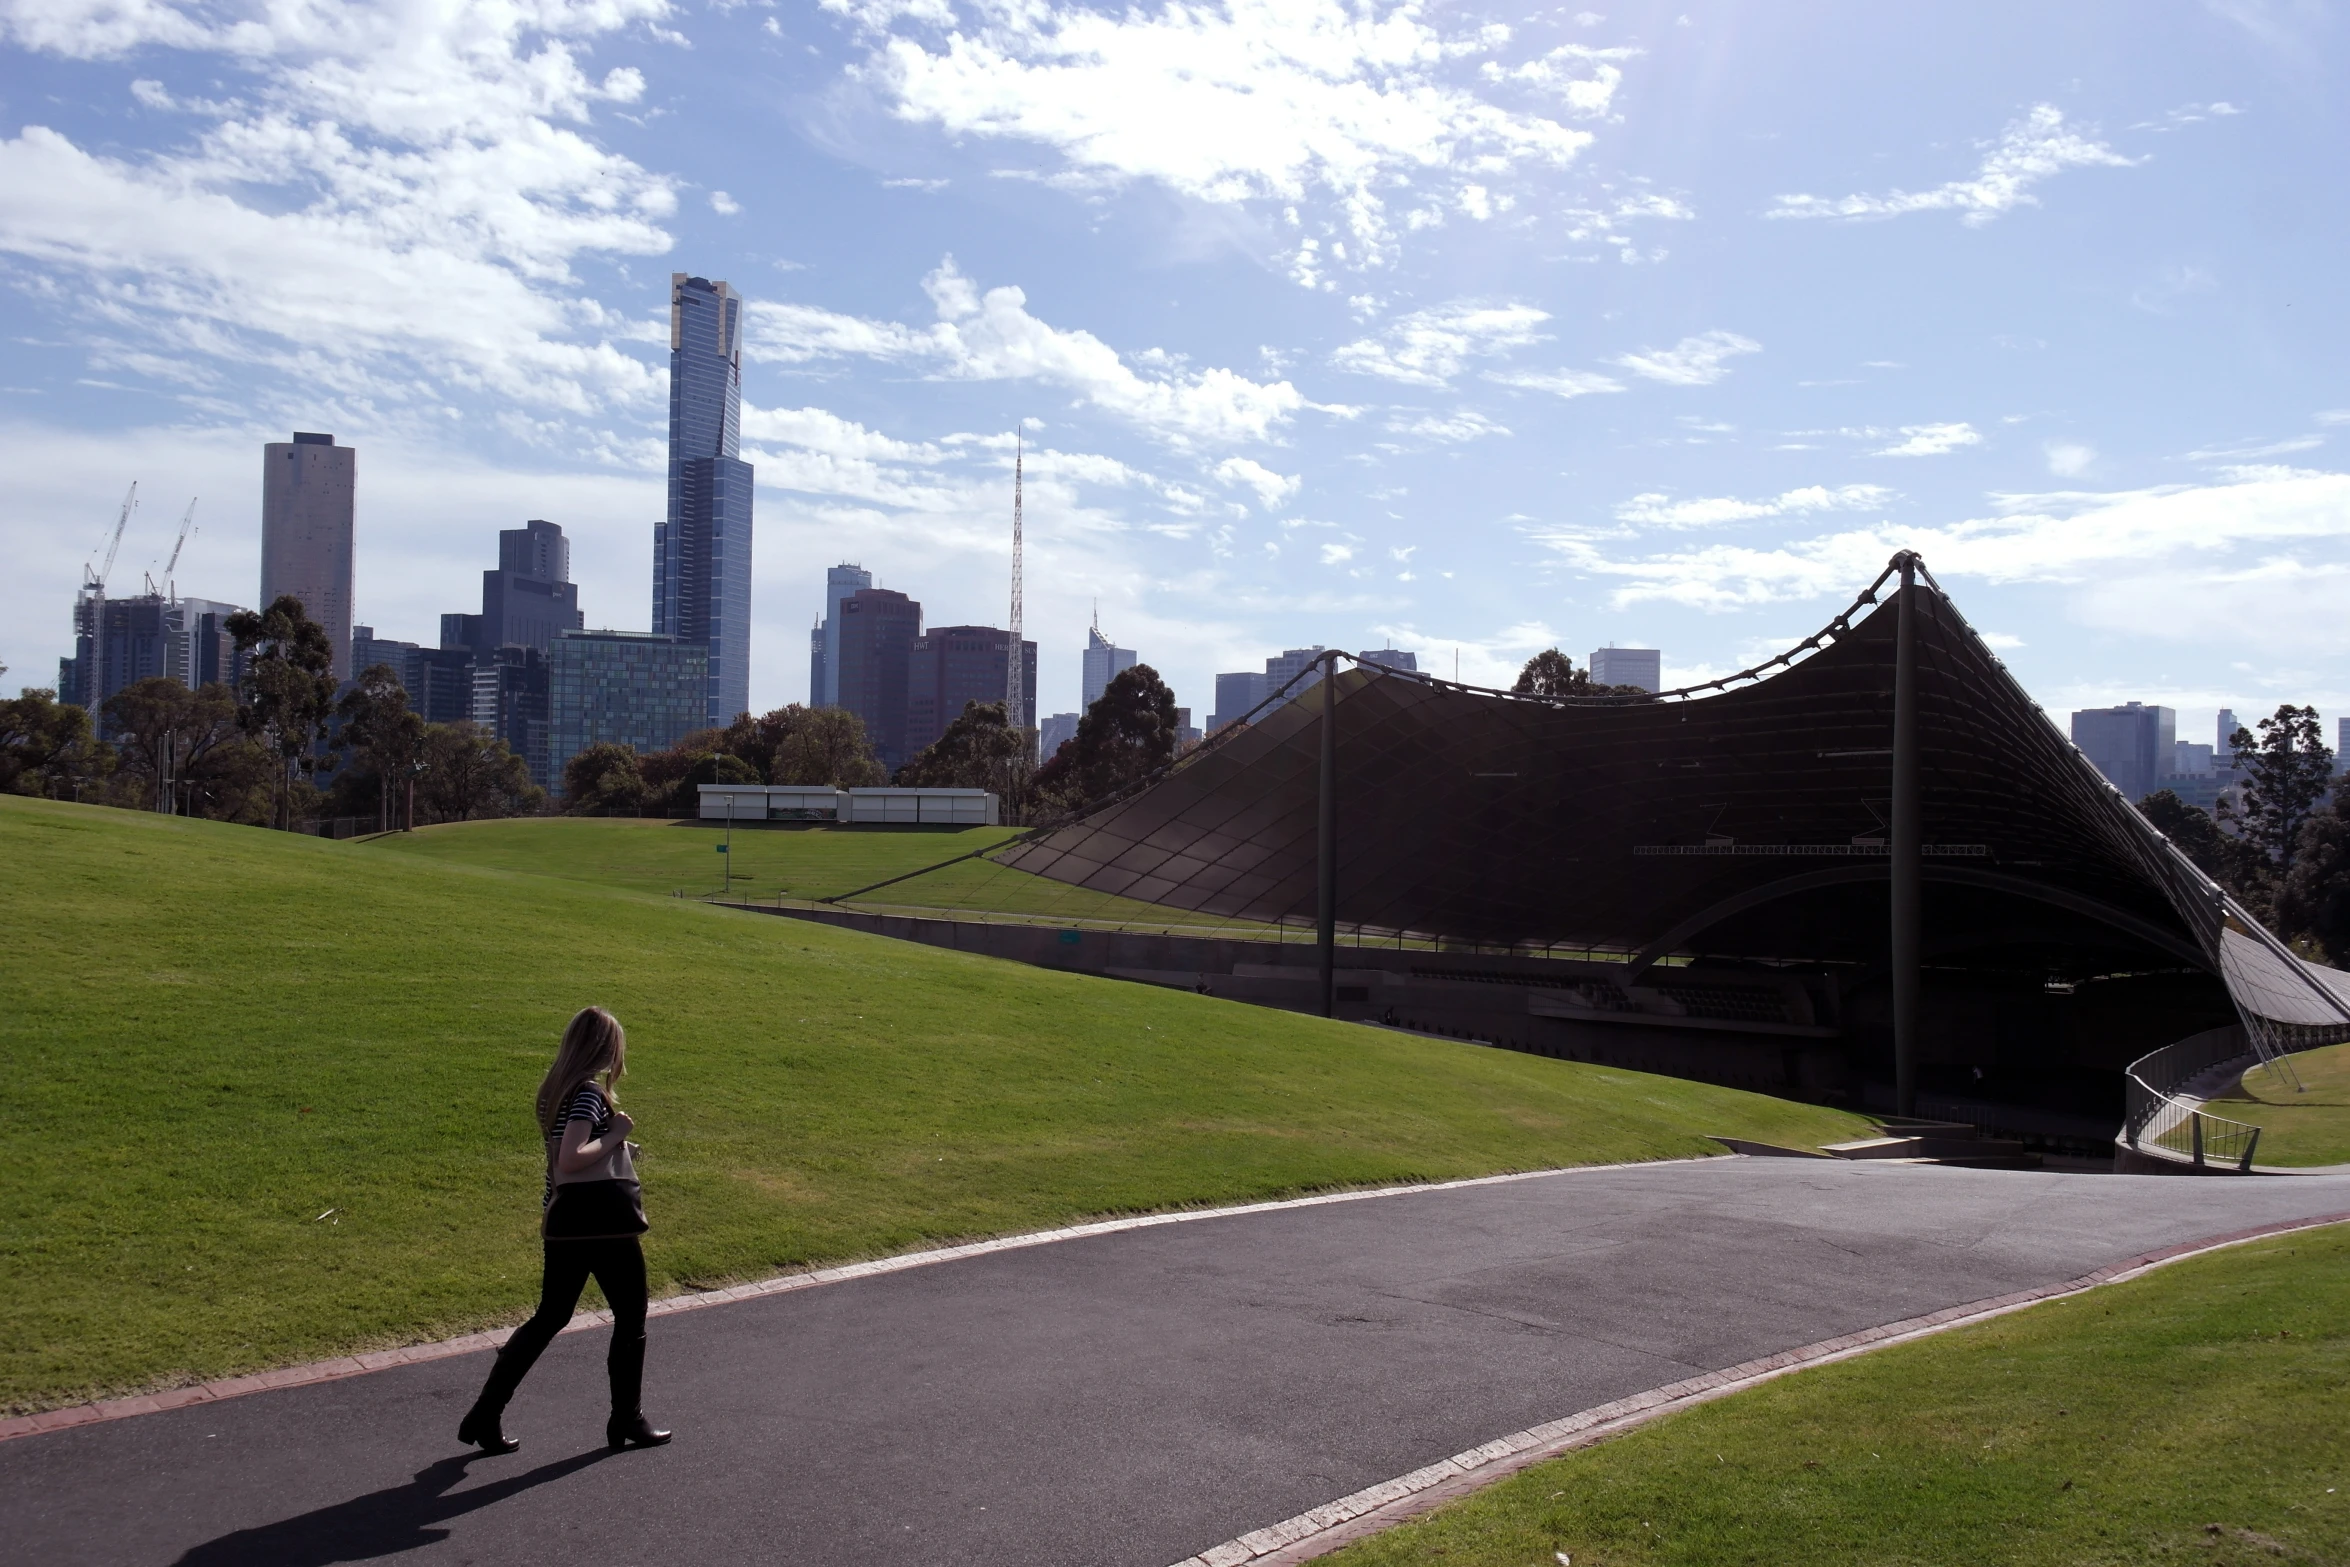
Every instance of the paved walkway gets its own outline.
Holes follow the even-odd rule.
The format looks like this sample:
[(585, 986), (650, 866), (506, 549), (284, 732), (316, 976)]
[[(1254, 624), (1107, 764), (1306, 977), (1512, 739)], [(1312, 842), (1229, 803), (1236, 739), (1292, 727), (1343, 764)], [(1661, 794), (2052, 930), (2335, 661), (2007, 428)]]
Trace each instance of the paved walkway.
[(1769, 1159), (1728, 1159), (1580, 1173), (1147, 1229), (995, 1254), (655, 1320), (649, 1385), (652, 1413), (681, 1430), (673, 1447), (607, 1458), (600, 1449), (602, 1331), (557, 1340), (508, 1417), (525, 1448), (501, 1459), (459, 1455), (451, 1434), (487, 1363), (478, 1355), (0, 1443), (0, 1561), (269, 1567), (392, 1559), (439, 1563), (1112, 1564), (1155, 1567), (1506, 1433), (1697, 1373), (1970, 1300), (2070, 1278), (2143, 1251), (2264, 1223), (2350, 1209), (2350, 1177), (2240, 1180), (2083, 1176)]

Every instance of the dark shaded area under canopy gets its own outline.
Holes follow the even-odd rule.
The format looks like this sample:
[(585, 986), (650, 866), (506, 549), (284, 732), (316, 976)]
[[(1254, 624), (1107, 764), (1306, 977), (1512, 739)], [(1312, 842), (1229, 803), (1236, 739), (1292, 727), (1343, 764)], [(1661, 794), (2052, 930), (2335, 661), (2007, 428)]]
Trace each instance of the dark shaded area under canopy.
[[(1883, 577), (1843, 617), (1763, 672), (1663, 696), (1539, 698), (1489, 691), (1364, 664), (1336, 673), (1336, 917), (1347, 939), (1498, 944), (1522, 953), (1561, 946), (1614, 949), (1631, 959), (1606, 965), (1599, 981), (1627, 994), (1677, 973), (1768, 970), (1810, 985), (1813, 1013), (1851, 1041), (1850, 1086), (1879, 1077), (1889, 1026), (1872, 995), (1886, 985), (1898, 590), (1877, 598)], [(2006, 1063), (2023, 1096), (2104, 1104), (2128, 1058), (2194, 1030), (2231, 1022), (2248, 995), (2223, 957), (2224, 935), (2269, 968), (2270, 990), (2326, 991), (2125, 801), (2049, 720), (1927, 576), (1915, 591), (1923, 888), (1920, 948), (1934, 1057), (1984, 1078), (1983, 1062)], [(1322, 689), (1299, 684), (1192, 753), (1152, 783), (1009, 852), (1006, 864), (1090, 889), (1227, 918), (1311, 920), (1316, 912)], [(2096, 1021), (2058, 1020), (2059, 999), (2086, 984), (2106, 987)]]

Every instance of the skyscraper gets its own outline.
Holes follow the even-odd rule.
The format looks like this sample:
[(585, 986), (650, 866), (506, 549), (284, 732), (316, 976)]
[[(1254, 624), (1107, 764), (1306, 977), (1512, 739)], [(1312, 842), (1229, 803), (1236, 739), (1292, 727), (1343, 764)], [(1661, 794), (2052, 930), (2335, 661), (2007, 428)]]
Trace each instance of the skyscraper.
[(568, 577), (569, 548), (560, 526), (534, 518), (519, 528), (499, 531), (499, 568), (483, 573), (480, 656), (486, 657), (502, 646), (520, 646), (546, 651), (556, 631), (583, 628), (584, 621), (578, 606), (578, 588)]
[(724, 725), (749, 708), (747, 675), (750, 607), (753, 469), (738, 459), (742, 321), (741, 301), (729, 285), (679, 273), (672, 277), (670, 440), (667, 513), (655, 536), (653, 632), (704, 645), (708, 649), (704, 719), (708, 725)]
[(544, 785), (560, 782), (549, 775), (550, 750), (551, 682), (549, 655), (537, 647), (508, 642), (472, 666), (471, 719), (486, 732), (504, 741), (513, 754), (523, 759), (534, 782)]
[(548, 786), (559, 791), (570, 759), (591, 745), (604, 742), (631, 745), (641, 753), (667, 749), (702, 724), (706, 706), (708, 652), (704, 645), (664, 635), (604, 630), (565, 630), (553, 637), (547, 661), (549, 728), (545, 776)]
[[(934, 743), (970, 702), (1004, 704), (1011, 692), (1007, 664), (1009, 633), (996, 627), (958, 626), (931, 629), (915, 640), (909, 655), (908, 700), (904, 748), (909, 756)], [(1036, 643), (1022, 639), (1022, 705), (1033, 707), (1036, 678)]]
[(1138, 662), (1138, 656), (1134, 650), (1116, 647), (1100, 633), (1097, 621), (1089, 630), (1083, 658), (1081, 712), (1089, 711), (1115, 677)]
[(296, 432), (290, 442), (265, 445), (260, 605), (264, 610), (282, 594), (300, 599), (309, 618), (324, 628), (333, 651), (332, 674), (339, 680), (348, 679), (352, 619), (355, 497), (355, 449), (336, 446), (334, 435)]
[(1209, 717), (1208, 729), (1212, 733), (1246, 716), (1263, 701), (1268, 693), (1267, 677), (1261, 670), (1217, 673), (1214, 678), (1215, 710)]
[(1591, 681), (1605, 685), (1631, 685), (1650, 692), (1661, 691), (1661, 652), (1653, 649), (1611, 647), (1594, 650), (1590, 655), (1588, 668)]
[(2215, 757), (2232, 757), (2234, 753), (2233, 736), (2239, 727), (2236, 717), (2231, 709), (2218, 709), (2216, 724)]
[(877, 757), (892, 772), (912, 754), (905, 744), (912, 648), (921, 634), (922, 605), (895, 590), (868, 588), (857, 591), (840, 605), (838, 705), (856, 714)]
[(855, 593), (873, 586), (872, 574), (853, 563), (843, 563), (827, 570), (823, 613), (811, 637), (811, 706), (840, 706), (839, 692), (841, 604)]
[(2118, 707), (2075, 711), (2072, 716), (2072, 742), (2133, 805), (2155, 790), (2173, 758), (2175, 745), (2175, 710), (2131, 702)]
[(1265, 666), (1265, 692), (1261, 700), (1278, 692), (1293, 679), (1305, 676), (1289, 693), (1292, 699), (1319, 680), (1318, 656), (1325, 651), (1321, 644), (1311, 648), (1289, 649), (1275, 657), (1267, 658)]
[(1416, 654), (1410, 651), (1388, 648), (1379, 650), (1366, 650), (1357, 654), (1358, 661), (1363, 664), (1374, 665), (1401, 672), (1417, 673)]

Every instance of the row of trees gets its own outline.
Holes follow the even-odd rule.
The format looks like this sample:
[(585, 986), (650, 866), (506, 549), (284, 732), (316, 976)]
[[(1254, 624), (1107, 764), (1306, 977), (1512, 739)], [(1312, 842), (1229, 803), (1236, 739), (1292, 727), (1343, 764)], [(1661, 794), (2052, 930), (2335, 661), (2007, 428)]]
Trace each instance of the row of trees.
[(88, 712), (38, 688), (0, 704), (0, 790), (281, 827), (315, 814), (374, 816), (386, 827), (394, 820), (395, 779), (400, 819), (447, 820), (536, 809), (544, 797), (503, 742), (467, 723), (427, 726), (412, 711), (392, 669), (369, 668), (338, 701), (329, 639), (296, 598), (283, 595), (266, 609), (233, 614), (226, 627), (245, 657), (246, 674), (235, 688), (214, 682), (193, 690), (174, 677), (153, 677), (130, 683), (102, 705), (108, 740), (100, 740)]
[(2171, 790), (2156, 791), (2141, 802), (2140, 811), (2202, 869), (2280, 936), (2321, 954), (2337, 965), (2350, 965), (2350, 818), (2330, 799), (2335, 757), (2324, 741), (2315, 708), (2285, 704), (2251, 731), (2239, 729), (2230, 741), (2245, 779), (2233, 799), (2223, 796), (2215, 813), (2187, 804)]
[(1027, 735), (1010, 728), (1004, 703), (968, 703), (937, 740), (899, 767), (893, 779), (876, 760), (860, 719), (844, 709), (789, 706), (690, 734), (669, 750), (642, 755), (629, 745), (599, 744), (576, 754), (565, 768), (565, 807), (579, 813), (650, 811), (687, 815), (696, 811), (699, 785), (735, 783), (854, 788), (894, 783), (907, 787), (988, 789), (1004, 799), (1010, 821), (1055, 820), (1128, 786), (1172, 760), (1178, 735), (1174, 695), (1153, 669), (1141, 664), (1119, 674), (1080, 722), (1077, 733), (1039, 766), (1030, 761)]

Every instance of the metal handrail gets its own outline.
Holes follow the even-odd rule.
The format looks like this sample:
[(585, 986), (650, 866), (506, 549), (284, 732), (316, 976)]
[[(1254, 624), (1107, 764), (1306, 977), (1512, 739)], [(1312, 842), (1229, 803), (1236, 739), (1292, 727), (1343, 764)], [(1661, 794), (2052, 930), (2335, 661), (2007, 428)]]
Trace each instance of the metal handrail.
[(2138, 1059), (2125, 1070), (2126, 1102), (2124, 1139), (2134, 1151), (2149, 1146), (2186, 1160), (2197, 1168), (2233, 1167), (2240, 1173), (2248, 1173), (2253, 1165), (2262, 1128), (2208, 1113), (2175, 1097), (2172, 1090), (2215, 1067), (2254, 1056), (2243, 1027), (2234, 1025), (2190, 1036)]

